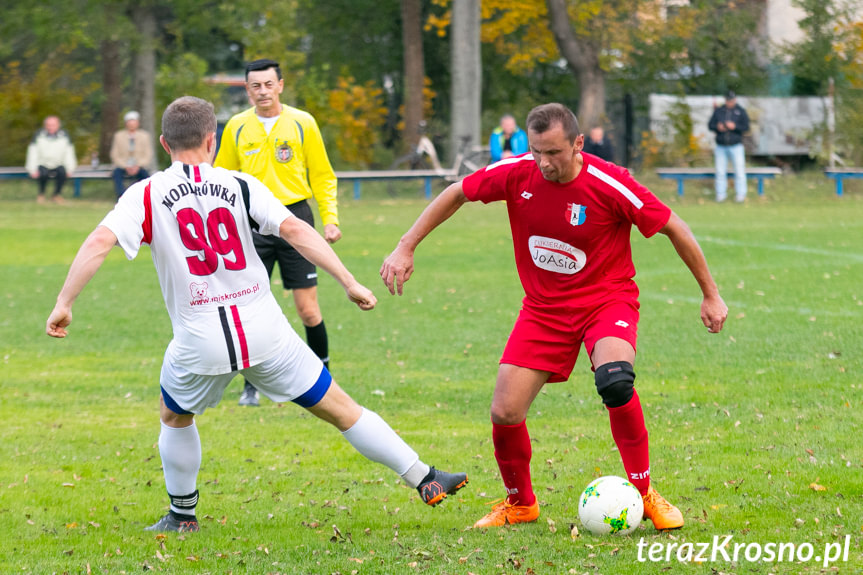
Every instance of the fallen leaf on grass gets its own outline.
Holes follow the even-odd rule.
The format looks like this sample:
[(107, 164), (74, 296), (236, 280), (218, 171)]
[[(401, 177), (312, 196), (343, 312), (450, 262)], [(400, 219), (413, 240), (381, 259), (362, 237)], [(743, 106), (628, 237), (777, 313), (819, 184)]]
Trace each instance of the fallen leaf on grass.
[(817, 492), (826, 491), (827, 489), (828, 488), (824, 486), (814, 482), (809, 485), (809, 488)]
[(574, 540), (579, 537), (579, 532), (577, 526), (574, 524), (570, 524), (570, 535), (573, 540)]
[(548, 518), (547, 521), (548, 527), (550, 532), (552, 533), (556, 533), (556, 526), (554, 521), (550, 518)]
[(340, 531), (338, 527), (334, 524), (332, 527), (334, 534), (330, 539), (331, 542), (346, 542), (344, 541), (352, 542), (351, 535), (350, 533), (344, 534)]

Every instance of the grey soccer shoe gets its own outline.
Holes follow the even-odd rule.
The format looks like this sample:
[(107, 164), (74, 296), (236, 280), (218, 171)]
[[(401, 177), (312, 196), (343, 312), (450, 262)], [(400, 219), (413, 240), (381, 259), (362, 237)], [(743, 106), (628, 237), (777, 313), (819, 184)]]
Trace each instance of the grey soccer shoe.
[(446, 498), (448, 494), (454, 494), (468, 483), (468, 476), (464, 473), (450, 473), (438, 470), (432, 467), (417, 489), (423, 501), (430, 506), (436, 506)]
[(189, 515), (179, 514), (169, 510), (168, 514), (159, 519), (155, 524), (145, 528), (146, 531), (167, 532), (198, 532), (200, 528), (197, 520), (194, 515)]
[(246, 406), (255, 407), (259, 406), (259, 391), (246, 380), (243, 391), (238, 402), (238, 406)]

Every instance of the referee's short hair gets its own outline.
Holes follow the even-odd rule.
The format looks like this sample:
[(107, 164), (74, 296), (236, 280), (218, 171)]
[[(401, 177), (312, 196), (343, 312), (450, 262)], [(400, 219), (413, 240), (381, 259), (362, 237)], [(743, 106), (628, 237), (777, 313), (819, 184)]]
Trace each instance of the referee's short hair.
[(210, 132), (215, 134), (217, 124), (213, 104), (207, 101), (193, 96), (184, 96), (175, 100), (168, 106), (163, 114), (161, 128), (165, 140), (172, 151), (192, 150), (201, 146)]
[(280, 81), (282, 78), (282, 74), (279, 63), (270, 59), (259, 59), (248, 63), (245, 69), (245, 78), (247, 82), (248, 80), (249, 73), (255, 71), (261, 71), (269, 69), (273, 69), (276, 71), (277, 77)]
[(549, 103), (534, 107), (528, 115), (526, 124), (528, 129), (538, 133), (544, 133), (555, 125), (560, 124), (563, 128), (564, 132), (572, 144), (580, 134), (580, 130), (576, 116), (570, 109), (563, 105), (558, 103)]

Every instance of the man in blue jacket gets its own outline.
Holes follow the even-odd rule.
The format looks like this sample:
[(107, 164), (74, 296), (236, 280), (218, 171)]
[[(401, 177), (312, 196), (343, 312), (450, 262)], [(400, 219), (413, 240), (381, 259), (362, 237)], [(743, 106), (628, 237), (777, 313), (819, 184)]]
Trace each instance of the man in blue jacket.
[(511, 115), (507, 114), (502, 117), (500, 121), (500, 126), (493, 131), (489, 141), (491, 159), (492, 163), (496, 162), (509, 157), (519, 155), (528, 151), (528, 142), (526, 133), (518, 127), (515, 118)]
[(716, 202), (723, 202), (727, 197), (727, 177), (728, 159), (731, 159), (735, 177), (735, 202), (742, 203), (745, 199), (747, 190), (744, 147), (742, 143), (743, 134), (749, 130), (749, 119), (747, 113), (736, 101), (736, 96), (734, 92), (729, 90), (725, 98), (725, 105), (715, 109), (708, 126), (710, 130), (716, 132), (715, 164), (716, 174), (715, 178)]

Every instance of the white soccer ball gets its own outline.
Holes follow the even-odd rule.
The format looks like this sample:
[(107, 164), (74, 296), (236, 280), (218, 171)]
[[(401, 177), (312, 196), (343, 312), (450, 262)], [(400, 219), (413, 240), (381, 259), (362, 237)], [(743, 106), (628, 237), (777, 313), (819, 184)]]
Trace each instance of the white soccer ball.
[(588, 531), (596, 535), (614, 534), (623, 535), (629, 534), (637, 528), (643, 517), (643, 500), (637, 488), (625, 479), (617, 476), (605, 476), (592, 481), (583, 492), (580, 497), (578, 507), (579, 519)]

